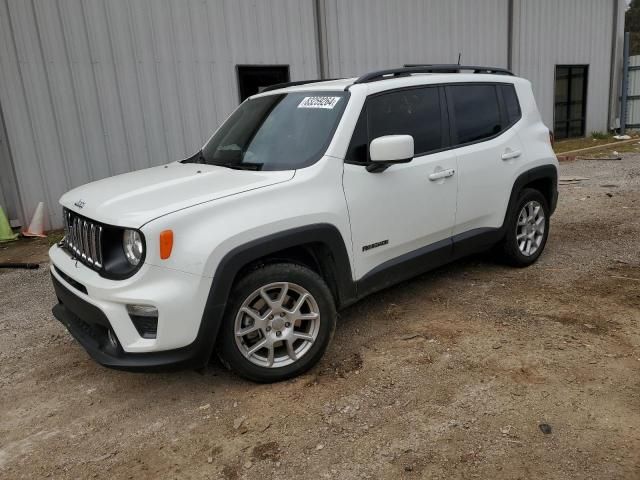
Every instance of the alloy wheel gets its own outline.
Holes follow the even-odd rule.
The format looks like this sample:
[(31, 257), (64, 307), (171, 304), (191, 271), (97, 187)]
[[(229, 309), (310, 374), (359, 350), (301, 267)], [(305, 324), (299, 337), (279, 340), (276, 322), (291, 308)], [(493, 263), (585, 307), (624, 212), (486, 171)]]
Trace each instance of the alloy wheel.
[(255, 365), (270, 368), (284, 367), (297, 361), (309, 352), (317, 338), (321, 319), (318, 304), (311, 294), (299, 285), (287, 282), (279, 282), (265, 285), (251, 293), (242, 304), (235, 318), (234, 330), (236, 345), (244, 357)]
[(546, 226), (545, 221), (545, 214), (542, 205), (537, 201), (533, 200), (526, 203), (522, 208), (519, 214), (516, 229), (516, 239), (519, 250), (523, 255), (528, 257), (534, 255), (539, 249), (543, 240)]

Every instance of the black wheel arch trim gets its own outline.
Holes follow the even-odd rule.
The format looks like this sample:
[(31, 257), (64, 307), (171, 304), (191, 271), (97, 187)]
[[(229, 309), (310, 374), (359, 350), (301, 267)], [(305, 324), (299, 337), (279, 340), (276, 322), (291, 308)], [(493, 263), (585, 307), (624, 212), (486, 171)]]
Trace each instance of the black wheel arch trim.
[(198, 335), (199, 340), (204, 333), (210, 338), (211, 342), (209, 354), (213, 352), (218, 331), (221, 324), (229, 295), (239, 272), (248, 265), (262, 258), (290, 248), (319, 244), (326, 246), (330, 258), (320, 258), (320, 262), (329, 262), (332, 276), (332, 280), (336, 282), (337, 303), (339, 308), (355, 302), (356, 298), (355, 282), (353, 281), (350, 260), (347, 250), (347, 245), (342, 235), (334, 225), (321, 223), (290, 229), (256, 239), (234, 248), (225, 255), (217, 266), (205, 307)]
[[(383, 264), (356, 282), (353, 278), (347, 243), (336, 226), (326, 223), (313, 224), (282, 231), (250, 241), (231, 250), (221, 260), (215, 271), (196, 338), (191, 344), (171, 351), (144, 354), (106, 355), (93, 346), (72, 323), (74, 315), (64, 306), (56, 307), (56, 315), (99, 363), (113, 368), (134, 369), (180, 364), (184, 365), (203, 366), (208, 362), (214, 349), (232, 286), (241, 270), (255, 261), (281, 251), (297, 247), (318, 245), (325, 247), (317, 259), (324, 274), (330, 274), (329, 286), (334, 292), (338, 309), (348, 306), (364, 296), (402, 281), (466, 255), (485, 249), (498, 242), (504, 234), (506, 226), (504, 222), (501, 228), (485, 228), (466, 232), (406, 254)], [(557, 203), (557, 168), (553, 165), (544, 165), (524, 172), (514, 182), (505, 218), (505, 222), (519, 194), (525, 186), (537, 180), (551, 180), (552, 186), (550, 212), (554, 210)], [(99, 315), (95, 312), (85, 312), (83, 308), (79, 315), (95, 321)], [(69, 304), (71, 296), (64, 291), (57, 294)]]
[(550, 193), (549, 206), (550, 214), (553, 214), (557, 205), (558, 195), (558, 171), (556, 166), (552, 164), (548, 164), (532, 168), (524, 172), (518, 176), (513, 185), (508, 205), (507, 211), (505, 215), (505, 222), (511, 209), (515, 205), (518, 196), (525, 186), (538, 180), (550, 180), (552, 191), (540, 193)]
[[(294, 228), (256, 239), (235, 248), (225, 255), (216, 269), (196, 342), (202, 340), (203, 332), (211, 339), (210, 352), (212, 352), (231, 288), (239, 272), (246, 266), (259, 259), (289, 248), (318, 244), (326, 246), (329, 254), (318, 259), (321, 263), (326, 261), (330, 263), (329, 273), (333, 275), (331, 288), (335, 287), (338, 309), (346, 307), (367, 295), (469, 254), (487, 249), (500, 240), (506, 230), (505, 223), (499, 228), (483, 228), (463, 233), (389, 261), (370, 272), (361, 279), (354, 282), (346, 241), (335, 225), (321, 223)], [(520, 192), (526, 185), (537, 180), (550, 180), (552, 186), (550, 212), (554, 211), (557, 200), (557, 183), (558, 173), (555, 165), (548, 164), (525, 171), (517, 177), (512, 188), (505, 218), (505, 222)], [(421, 263), (412, 268), (412, 263)]]
[(520, 192), (529, 184), (538, 180), (547, 180), (551, 182), (550, 203), (550, 213), (554, 211), (557, 201), (557, 183), (558, 173), (555, 165), (548, 164), (525, 171), (517, 177), (512, 188), (503, 223), (499, 228), (477, 228), (420, 248), (390, 260), (374, 268), (357, 281), (357, 297), (361, 298), (367, 295), (416, 276), (463, 257), (489, 249), (503, 238), (507, 230), (507, 222), (511, 211), (515, 206)]

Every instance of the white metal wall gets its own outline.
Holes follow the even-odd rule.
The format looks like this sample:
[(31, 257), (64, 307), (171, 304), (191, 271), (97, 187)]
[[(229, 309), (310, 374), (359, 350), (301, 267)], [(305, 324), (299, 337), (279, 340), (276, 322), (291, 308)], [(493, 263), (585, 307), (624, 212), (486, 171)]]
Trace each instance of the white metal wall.
[(508, 0), (395, 0), (325, 0), (327, 29), (326, 47), (328, 60), (327, 77), (356, 76), (368, 71), (401, 66), (406, 63), (457, 63), (458, 54), (462, 52), (462, 63), (498, 66), (506, 67), (508, 62)]
[(50, 227), (61, 226), (61, 213), (57, 203), (61, 194), (73, 187), (103, 177), (183, 158), (196, 150), (239, 102), (235, 64), (289, 64), (292, 78), (315, 78), (319, 77), (313, 0), (18, 0), (0, 0), (0, 104), (3, 108), (25, 219), (31, 215), (38, 201), (46, 201)]
[[(64, 191), (88, 181), (181, 158), (195, 151), (238, 103), (236, 64), (289, 64), (292, 80), (319, 78), (319, 50), (327, 77), (355, 76), (367, 71), (410, 63), (455, 63), (462, 52), (462, 63), (509, 66), (509, 0), (319, 0), (323, 43), (317, 44), (315, 0), (0, 0), (0, 96), (20, 197), (15, 206), (26, 220), (40, 200), (47, 202), (50, 227), (61, 225), (57, 200)], [(607, 129), (607, 107), (617, 104), (610, 93), (612, 39), (620, 50), (625, 0), (513, 0), (512, 70), (531, 80), (546, 124), (553, 126), (554, 80), (555, 64), (589, 64), (587, 132)], [(618, 35), (613, 29), (614, 4), (619, 4)], [(8, 172), (1, 170), (4, 185)]]
[[(553, 128), (555, 72), (555, 65), (564, 64), (589, 65), (588, 79), (586, 133), (608, 130), (608, 116), (610, 96), (611, 60), (614, 13), (615, 0), (515, 0), (514, 7), (513, 69), (515, 73), (532, 81), (539, 109), (547, 126)], [(624, 8), (620, 8), (620, 16), (624, 15)]]

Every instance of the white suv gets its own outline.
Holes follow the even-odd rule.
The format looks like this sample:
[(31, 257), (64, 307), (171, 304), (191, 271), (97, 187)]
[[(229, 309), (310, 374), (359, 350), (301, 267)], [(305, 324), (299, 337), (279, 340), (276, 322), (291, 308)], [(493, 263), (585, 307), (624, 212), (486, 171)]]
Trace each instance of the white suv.
[(338, 310), (371, 293), (471, 253), (497, 246), (506, 262), (521, 267), (535, 263), (544, 248), (557, 198), (557, 165), (548, 130), (541, 121), (529, 82), (499, 68), (431, 65), (373, 72), (355, 79), (293, 83), (270, 88), (243, 102), (196, 155), (185, 160), (98, 181), (71, 191), (62, 197), (67, 236), (50, 250), (53, 282), (59, 302), (52, 311), (97, 362), (110, 367), (128, 369), (185, 365), (204, 366), (215, 349), (225, 365), (246, 378), (262, 382), (279, 381), (302, 373), (321, 359), (334, 331)]

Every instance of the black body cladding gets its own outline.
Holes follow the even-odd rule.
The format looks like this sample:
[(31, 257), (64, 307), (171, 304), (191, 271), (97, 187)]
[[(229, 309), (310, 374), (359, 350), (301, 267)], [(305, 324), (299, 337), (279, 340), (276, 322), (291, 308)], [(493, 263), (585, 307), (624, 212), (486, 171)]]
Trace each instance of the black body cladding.
[[(285, 231), (252, 241), (236, 248), (225, 255), (215, 273), (196, 340), (190, 345), (170, 351), (144, 354), (130, 354), (107, 344), (106, 335), (110, 325), (105, 315), (97, 308), (83, 300), (52, 276), (59, 303), (52, 311), (96, 361), (111, 368), (140, 370), (158, 367), (181, 366), (204, 366), (212, 354), (231, 288), (246, 267), (293, 248), (306, 247), (312, 253), (320, 273), (332, 288), (337, 308), (343, 308), (370, 294), (470, 254), (486, 250), (501, 240), (505, 233), (505, 226), (496, 229), (486, 228), (470, 231), (419, 249), (387, 262), (374, 269), (358, 281), (354, 281), (345, 241), (337, 228), (329, 224), (316, 224)], [(549, 204), (550, 212), (554, 211), (557, 201), (557, 171), (554, 165), (546, 165), (525, 172), (517, 179), (513, 187), (509, 204), (511, 209), (519, 193), (524, 187), (534, 185), (542, 192)], [(57, 269), (58, 274), (69, 283), (68, 275)], [(83, 285), (73, 286), (82, 292)]]

